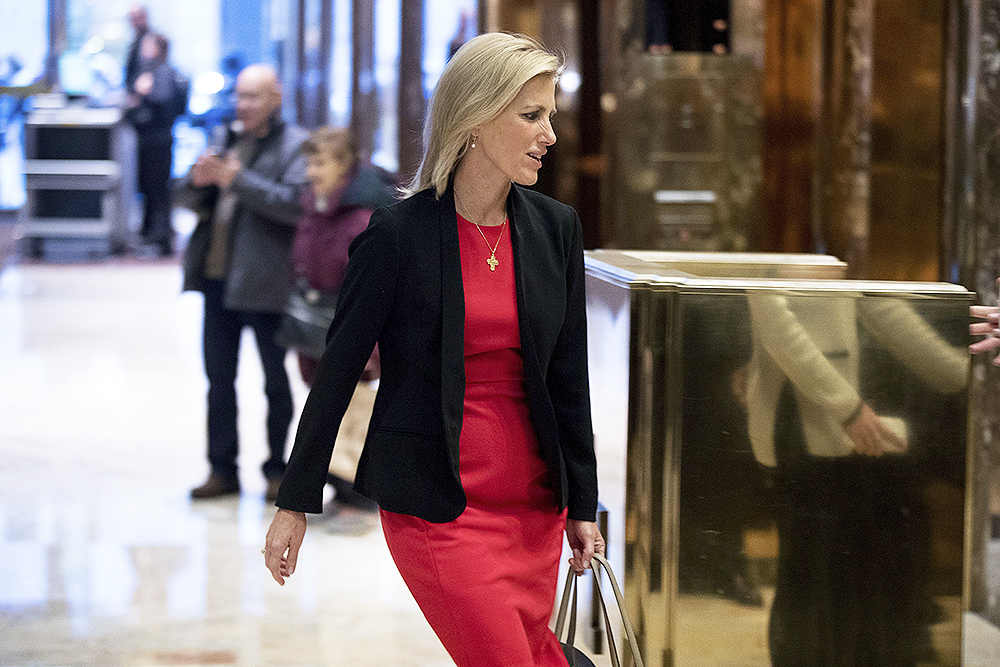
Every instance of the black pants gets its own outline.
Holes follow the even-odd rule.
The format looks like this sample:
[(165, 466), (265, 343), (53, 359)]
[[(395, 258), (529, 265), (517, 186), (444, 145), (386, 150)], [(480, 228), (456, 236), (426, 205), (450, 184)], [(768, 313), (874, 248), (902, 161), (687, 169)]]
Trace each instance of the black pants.
[(789, 384), (781, 394), (776, 421), (775, 444), (779, 460), (775, 474), (776, 514), (779, 539), (776, 590), (769, 623), (769, 643), (773, 667), (912, 667), (931, 658), (925, 569), (930, 550), (926, 511), (911, 462), (902, 459), (850, 456), (830, 459), (808, 455), (795, 397)]
[(238, 411), (235, 385), (242, 329), (247, 326), (253, 330), (264, 372), (266, 397), (268, 402), (267, 433), (270, 455), (261, 468), (266, 478), (281, 478), (285, 469), (284, 451), (293, 414), (293, 405), (289, 380), (284, 364), (286, 350), (273, 341), (282, 316), (276, 313), (235, 311), (224, 308), (224, 281), (206, 279), (204, 292), (203, 356), (208, 383), (208, 457), (214, 474), (231, 478), (237, 477), (238, 438), (237, 423)]
[(144, 137), (140, 135), (138, 141), (137, 188), (144, 198), (144, 212), (140, 233), (144, 242), (157, 245), (163, 254), (172, 254), (173, 233), (171, 222), (172, 196), (171, 189), (172, 153), (172, 137)]

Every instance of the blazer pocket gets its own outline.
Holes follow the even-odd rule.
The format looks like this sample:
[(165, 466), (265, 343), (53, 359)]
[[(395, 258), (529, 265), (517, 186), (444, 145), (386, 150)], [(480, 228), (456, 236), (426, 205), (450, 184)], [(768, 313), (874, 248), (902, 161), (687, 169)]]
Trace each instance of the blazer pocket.
[(431, 521), (448, 521), (455, 517), (429, 512), (428, 508), (465, 506), (460, 481), (452, 467), (444, 438), (389, 428), (380, 428), (369, 434), (355, 483), (363, 489), (370, 489), (380, 506), (389, 511), (423, 516)]
[(385, 437), (396, 436), (407, 438), (411, 437), (416, 438), (434, 441), (438, 440), (437, 436), (430, 434), (422, 433), (410, 430), (391, 427), (379, 426), (374, 432), (376, 436), (383, 434), (387, 436)]

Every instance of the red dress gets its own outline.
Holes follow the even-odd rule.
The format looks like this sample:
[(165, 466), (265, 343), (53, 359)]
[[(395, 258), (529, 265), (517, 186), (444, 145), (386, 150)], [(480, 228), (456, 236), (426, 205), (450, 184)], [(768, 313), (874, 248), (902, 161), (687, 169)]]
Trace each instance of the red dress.
[(486, 264), (491, 252), (474, 224), (458, 216), (465, 303), (465, 355), (466, 385), (460, 447), (460, 475), (469, 505), (452, 523), (435, 524), (415, 517), (381, 511), (382, 525), (392, 558), (426, 618), (459, 667), (495, 667), (567, 666), (561, 647), (548, 626), (554, 603), (566, 516), (557, 506), (528, 412), (520, 352), (510, 228), (482, 227), (491, 246), (498, 241), (495, 272)]

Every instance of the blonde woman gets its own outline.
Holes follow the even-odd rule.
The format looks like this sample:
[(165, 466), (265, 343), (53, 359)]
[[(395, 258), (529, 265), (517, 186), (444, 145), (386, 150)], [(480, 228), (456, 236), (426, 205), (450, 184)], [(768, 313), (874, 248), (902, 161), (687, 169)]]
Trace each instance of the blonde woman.
[(567, 665), (558, 642), (549, 627), (564, 533), (572, 549), (571, 566), (581, 574), (605, 545), (596, 525), (597, 485), (588, 389), (582, 228), (573, 209), (523, 187), (535, 184), (546, 150), (557, 140), (551, 126), (560, 60), (529, 38), (493, 32), (471, 39), (452, 57), (433, 94), (424, 135), (425, 155), (404, 201), (376, 210), (367, 229), (354, 242), (327, 348), (303, 412), (264, 551), (266, 565), (279, 583), (293, 573), (305, 529), (305, 512), (320, 512), (326, 472), (338, 427), (359, 376), (376, 342), (382, 358), (381, 382), (355, 482), (356, 490), (378, 503), (385, 537), (394, 561), (433, 629), (458, 666)]

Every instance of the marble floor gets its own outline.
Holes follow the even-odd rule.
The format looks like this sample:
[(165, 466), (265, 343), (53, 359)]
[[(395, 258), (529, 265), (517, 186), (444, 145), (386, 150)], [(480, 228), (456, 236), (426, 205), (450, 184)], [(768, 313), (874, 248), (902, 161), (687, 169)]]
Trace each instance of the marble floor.
[[(312, 520), (297, 572), (285, 587), (276, 586), (263, 566), (260, 550), (272, 510), (264, 501), (259, 465), (264, 457), (262, 379), (250, 339), (245, 340), (239, 375), (242, 496), (218, 501), (189, 502), (187, 490), (204, 479), (204, 380), (200, 363), (200, 296), (181, 293), (177, 262), (120, 259), (86, 263), (10, 263), (0, 274), (0, 666), (357, 666), (441, 667), (452, 664), (397, 575), (377, 527), (360, 537), (331, 534), (328, 516)], [(965, 667), (996, 667), (1000, 662), (1000, 631), (976, 617), (966, 616)], [(289, 357), (298, 406), (305, 395)], [(725, 664), (751, 664), (737, 658)]]

